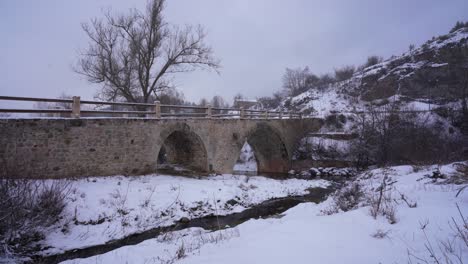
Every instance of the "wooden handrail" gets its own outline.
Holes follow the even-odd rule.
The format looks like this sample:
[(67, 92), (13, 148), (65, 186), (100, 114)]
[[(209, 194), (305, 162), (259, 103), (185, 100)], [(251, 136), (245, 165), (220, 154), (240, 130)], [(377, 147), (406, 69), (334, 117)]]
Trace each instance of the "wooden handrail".
[[(209, 118), (232, 117), (246, 118), (257, 117), (262, 117), (266, 119), (275, 118), (302, 118), (301, 113), (250, 109), (234, 108), (203, 106), (177, 105), (164, 105), (157, 101), (152, 104), (148, 103), (114, 102), (97, 101), (87, 100), (80, 100), (80, 97), (75, 96), (70, 99), (38, 98), (28, 97), (0, 96), (0, 100), (19, 101), (44, 102), (61, 103), (69, 103), (72, 109), (8, 109), (0, 108), (0, 112), (13, 113), (47, 113), (58, 114), (62, 113), (71, 114), (71, 118), (80, 118), (80, 114), (111, 114), (136, 115), (142, 115), (154, 118), (169, 117), (181, 117), (185, 116), (189, 117), (193, 117), (197, 116)], [(133, 106), (144, 108), (137, 111), (127, 110), (93, 110), (81, 109), (81, 104), (106, 105)], [(185, 112), (179, 113), (161, 111), (161, 108), (168, 109), (180, 109), (185, 110), (189, 109), (198, 110), (203, 110), (203, 112)], [(238, 112), (238, 114), (228, 113), (221, 112), (226, 111)], [(147, 107), (149, 111), (140, 111)]]
[(161, 104), (161, 107), (168, 108), (174, 108), (191, 109), (196, 109), (205, 110), (208, 108), (206, 107), (200, 106), (196, 106), (180, 105), (165, 105)]
[(110, 114), (153, 114), (154, 116), (155, 112), (149, 111), (129, 111), (111, 110), (82, 110), (79, 112), (87, 114), (99, 113)]
[(161, 116), (204, 116), (207, 114), (205, 113), (161, 113)]
[(239, 111), (242, 109), (238, 108), (219, 108), (219, 107), (217, 108), (213, 107), (212, 110), (221, 111)]
[(144, 106), (149, 107), (154, 106), (154, 104), (144, 103), (138, 103), (120, 102), (111, 102), (97, 101), (81, 100), (81, 104), (85, 104), (108, 105), (112, 105), (131, 106)]
[(67, 103), (71, 103), (74, 101), (71, 99), (59, 99), (45, 98), (41, 98), (23, 97), (5, 96), (0, 96), (0, 100), (22, 101), (44, 102), (52, 102)]
[(73, 111), (70, 109), (0, 109), (0, 112), (9, 113), (70, 113)]

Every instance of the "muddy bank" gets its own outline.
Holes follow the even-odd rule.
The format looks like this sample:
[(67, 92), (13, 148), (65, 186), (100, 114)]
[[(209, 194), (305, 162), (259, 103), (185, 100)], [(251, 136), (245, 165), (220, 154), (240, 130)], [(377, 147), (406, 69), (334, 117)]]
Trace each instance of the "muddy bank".
[(79, 258), (85, 258), (105, 253), (124, 246), (133, 245), (140, 243), (148, 239), (154, 238), (166, 232), (175, 231), (193, 227), (199, 227), (208, 230), (216, 230), (230, 227), (234, 227), (250, 219), (267, 218), (282, 213), (291, 208), (301, 203), (308, 202), (318, 203), (324, 201), (328, 195), (332, 192), (334, 188), (311, 188), (308, 194), (301, 196), (293, 196), (281, 198), (277, 198), (269, 200), (254, 206), (241, 212), (222, 216), (210, 215), (184, 222), (179, 222), (170, 226), (154, 228), (140, 233), (133, 234), (124, 238), (112, 241), (105, 244), (92, 246), (85, 248), (67, 251), (61, 254), (53, 255), (45, 257), (34, 256), (29, 263), (58, 263), (62, 261)]

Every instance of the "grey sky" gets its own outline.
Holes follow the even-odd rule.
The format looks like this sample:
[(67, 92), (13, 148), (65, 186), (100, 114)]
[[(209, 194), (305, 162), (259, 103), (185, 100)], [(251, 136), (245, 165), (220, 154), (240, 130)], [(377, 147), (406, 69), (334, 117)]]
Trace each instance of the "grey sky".
[[(176, 81), (187, 100), (197, 101), (202, 97), (210, 98), (214, 95), (221, 95), (229, 100), (238, 92), (252, 98), (269, 94), (281, 88), (281, 77), (286, 67), (308, 66), (318, 74), (329, 72), (335, 67), (347, 64), (361, 64), (368, 55), (379, 55), (385, 57), (402, 53), (411, 43), (420, 44), (433, 36), (447, 33), (457, 20), (468, 20), (468, 0), (398, 0), (388, 1), (366, 0), (358, 1), (340, 0), (221, 0), (168, 0), (165, 16), (169, 22), (177, 24), (203, 24), (208, 31), (208, 41), (222, 62), (221, 75), (211, 72), (199, 72), (177, 75)], [(99, 86), (91, 85), (82, 77), (72, 71), (71, 67), (75, 62), (78, 49), (87, 47), (87, 40), (81, 28), (81, 23), (101, 14), (101, 9), (111, 7), (115, 11), (124, 11), (131, 7), (142, 8), (146, 0), (77, 0), (73, 1), (55, 0), (28, 1), (20, 0), (0, 0), (0, 95), (58, 97), (62, 92), (91, 99)]]

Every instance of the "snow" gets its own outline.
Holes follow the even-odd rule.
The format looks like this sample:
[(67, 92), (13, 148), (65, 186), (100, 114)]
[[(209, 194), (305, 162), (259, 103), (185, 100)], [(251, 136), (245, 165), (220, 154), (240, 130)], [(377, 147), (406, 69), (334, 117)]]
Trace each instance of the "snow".
[(302, 151), (306, 151), (311, 154), (310, 158), (314, 160), (322, 160), (327, 158), (327, 154), (333, 156), (333, 159), (340, 158), (344, 158), (349, 151), (350, 145), (350, 140), (342, 140), (311, 136), (312, 137), (306, 137), (302, 139), (298, 148), (298, 149)]
[(257, 170), (257, 162), (254, 155), (254, 152), (251, 146), (246, 142), (245, 142), (241, 150), (241, 152), (240, 156), (233, 169), (234, 172), (256, 172)]
[(339, 113), (348, 112), (363, 108), (361, 103), (353, 104), (347, 97), (347, 96), (338, 92), (338, 86), (332, 86), (322, 91), (312, 90), (308, 91), (297, 96), (291, 99), (291, 104), (300, 106), (300, 111), (307, 111), (313, 109), (312, 115), (316, 117), (322, 117), (322, 118), (334, 113)]
[[(48, 254), (57, 253), (67, 250), (105, 243), (111, 240), (121, 238), (136, 232), (140, 232), (154, 227), (170, 225), (184, 217), (191, 218), (204, 216), (214, 213), (221, 215), (242, 211), (251, 206), (272, 198), (306, 194), (309, 187), (326, 187), (329, 183), (323, 180), (302, 180), (296, 179), (276, 180), (259, 176), (224, 175), (195, 178), (191, 178), (179, 176), (147, 175), (127, 177), (122, 176), (102, 177), (94, 177), (72, 181), (72, 187), (65, 213), (66, 217), (48, 233), (44, 244), (51, 247), (43, 253)], [(232, 199), (236, 200), (238, 204), (231, 206), (226, 202)]]
[(447, 63), (434, 63), (430, 65), (430, 66), (434, 68), (447, 66), (449, 64)]
[(433, 41), (429, 44), (429, 47), (432, 49), (437, 49), (449, 44), (459, 42), (464, 39), (466, 40), (468, 37), (468, 32), (465, 27), (454, 32), (447, 35), (449, 37), (448, 38), (442, 41), (438, 38)]
[(410, 101), (412, 102), (408, 102), (405, 106), (405, 108), (409, 110), (420, 111), (428, 111), (437, 107), (439, 106), (437, 105), (419, 101)]
[[(332, 264), (339, 263), (410, 263), (411, 254), (430, 262), (430, 257), (425, 247), (430, 242), (437, 256), (441, 257), (441, 250), (438, 246), (440, 241), (453, 238), (454, 232), (452, 218), (460, 221), (456, 203), (466, 216), (468, 212), (468, 191), (461, 192), (457, 198), (456, 194), (461, 185), (435, 183), (424, 177), (438, 167), (432, 166), (416, 169), (411, 166), (399, 166), (386, 169), (377, 169), (364, 172), (359, 178), (359, 182), (368, 188), (379, 185), (384, 174), (392, 179), (395, 201), (401, 192), (412, 201), (417, 202), (417, 208), (411, 208), (402, 202), (396, 203), (397, 223), (391, 224), (383, 217), (372, 218), (367, 205), (354, 210), (327, 215), (322, 212), (334, 202), (331, 198), (319, 204), (304, 203), (290, 209), (281, 217), (262, 219), (252, 219), (234, 228), (208, 233), (198, 229), (185, 230), (184, 233), (174, 232), (172, 240), (151, 239), (137, 245), (125, 247), (94, 257), (63, 262), (68, 264), (103, 263), (173, 263), (160, 260), (173, 260), (179, 263), (222, 263), (226, 264), (233, 263), (311, 263), (316, 262)], [(466, 261), (468, 257), (468, 249), (461, 241), (454, 239), (453, 244), (454, 252)], [(455, 163), (440, 167), (441, 172), (450, 176), (455, 173)], [(186, 255), (179, 259), (174, 257), (183, 243)], [(373, 236), (379, 230), (387, 234), (380, 239)], [(222, 239), (206, 239), (207, 235), (222, 237)], [(412, 257), (412, 263), (421, 263)], [(421, 227), (427, 224), (423, 231)]]

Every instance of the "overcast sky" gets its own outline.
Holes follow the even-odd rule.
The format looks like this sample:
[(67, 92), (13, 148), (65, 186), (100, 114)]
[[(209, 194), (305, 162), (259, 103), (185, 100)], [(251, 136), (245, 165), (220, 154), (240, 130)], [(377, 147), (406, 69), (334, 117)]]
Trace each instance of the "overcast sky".
[[(286, 67), (309, 66), (312, 71), (319, 74), (333, 71), (334, 67), (350, 64), (362, 64), (368, 56), (373, 54), (387, 57), (405, 52), (410, 44), (420, 44), (433, 36), (447, 33), (457, 20), (468, 20), (468, 0), (395, 0), (389, 1), (367, 0), (358, 1), (340, 0), (167, 0), (165, 19), (172, 24), (202, 24), (208, 31), (207, 41), (213, 48), (217, 57), (222, 61), (221, 75), (211, 72), (198, 72), (176, 75), (176, 81), (179, 88), (185, 95), (186, 99), (198, 102), (201, 97), (210, 98), (214, 95), (220, 95), (231, 101), (237, 91), (251, 98), (268, 95), (281, 88), (281, 77)], [(92, 99), (99, 86), (89, 84), (84, 78), (73, 72), (71, 67), (76, 61), (78, 50), (87, 48), (87, 40), (80, 24), (102, 14), (102, 10), (110, 7), (115, 11), (124, 11), (130, 8), (143, 8), (146, 0), (40, 0), (0, 0), (0, 95), (47, 97), (56, 97), (63, 93), (82, 96), (82, 98)]]

